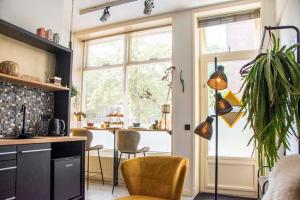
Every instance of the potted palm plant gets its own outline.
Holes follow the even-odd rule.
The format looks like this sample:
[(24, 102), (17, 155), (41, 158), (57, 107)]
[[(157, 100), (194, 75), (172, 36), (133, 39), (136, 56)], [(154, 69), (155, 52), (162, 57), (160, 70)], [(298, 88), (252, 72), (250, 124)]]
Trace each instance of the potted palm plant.
[(242, 102), (243, 104), (241, 108), (247, 115), (247, 122), (246, 127), (249, 126), (253, 129), (254, 135), (249, 143), (253, 140), (258, 151), (259, 165), (262, 166), (266, 160), (268, 165), (271, 169), (278, 158), (278, 151), (281, 146), (285, 149), (290, 149), (289, 139), (293, 134), (299, 139), (300, 124), (299, 117), (299, 106), (298, 106), (300, 95), (300, 65), (296, 61), (294, 52), (299, 43), (287, 48), (284, 46), (280, 47), (280, 41), (272, 33), (272, 44), (270, 49), (267, 49), (265, 53), (259, 55), (253, 64), (248, 74), (244, 77)]

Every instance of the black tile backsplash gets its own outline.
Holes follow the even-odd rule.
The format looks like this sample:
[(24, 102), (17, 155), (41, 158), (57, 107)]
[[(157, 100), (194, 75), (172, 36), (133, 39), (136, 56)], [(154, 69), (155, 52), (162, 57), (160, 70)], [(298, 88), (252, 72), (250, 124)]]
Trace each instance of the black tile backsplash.
[(26, 86), (22, 86), (0, 81), (0, 135), (14, 135), (21, 130), (22, 126), (22, 117), (21, 106), (25, 103), (27, 108), (26, 117), (26, 130), (28, 130), (34, 134), (39, 135), (44, 135), (48, 130), (48, 121), (44, 116), (53, 117), (54, 109), (54, 96), (53, 92), (49, 92), (44, 90), (39, 89), (27, 88)]

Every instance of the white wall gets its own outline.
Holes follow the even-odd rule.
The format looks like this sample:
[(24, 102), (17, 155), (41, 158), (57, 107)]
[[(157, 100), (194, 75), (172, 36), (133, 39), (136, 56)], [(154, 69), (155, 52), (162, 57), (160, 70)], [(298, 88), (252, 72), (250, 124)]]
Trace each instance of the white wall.
[[(300, 28), (300, 17), (299, 13), (300, 9), (300, 0), (275, 0), (276, 16), (276, 24), (281, 26), (288, 25), (292, 25), (298, 27), (299, 30)], [(296, 35), (295, 31), (291, 30), (283, 30), (279, 32), (282, 45), (287, 44), (285, 45), (290, 45), (294, 44), (295, 41), (296, 43)], [(291, 152), (288, 152), (294, 154), (298, 154), (298, 143), (297, 139), (294, 137), (290, 140), (291, 146)]]
[[(277, 25), (292, 25), (298, 27), (300, 30), (300, 17), (299, 13), (300, 7), (300, 0), (276, 0), (276, 5), (275, 3), (276, 11), (276, 21)], [(294, 31), (281, 31), (280, 33), (280, 37), (282, 41), (283, 44), (289, 44), (289, 45), (294, 43), (296, 38), (296, 35)]]
[(36, 28), (43, 27), (52, 29), (54, 33), (58, 32), (61, 38), (61, 42), (64, 46), (68, 46), (69, 37), (68, 39), (69, 26), (65, 26), (67, 25), (69, 20), (67, 11), (71, 9), (69, 7), (71, 0), (34, 0), (0, 0), (0, 18), (4, 20), (14, 24), (34, 33), (36, 33)]
[[(173, 24), (173, 65), (176, 66), (176, 69), (173, 86), (173, 112), (173, 143), (173, 155), (179, 156), (183, 156), (188, 158), (190, 162), (188, 176), (186, 182), (185, 188), (185, 192), (192, 194), (193, 182), (193, 167), (194, 163), (193, 154), (193, 131), (184, 131), (184, 124), (190, 124), (193, 130), (193, 63), (193, 15), (192, 11), (185, 11), (183, 12), (179, 12), (174, 15), (172, 20)], [(182, 92), (182, 87), (180, 81), (180, 73), (181, 69), (183, 73), (183, 78), (185, 81), (185, 93)]]

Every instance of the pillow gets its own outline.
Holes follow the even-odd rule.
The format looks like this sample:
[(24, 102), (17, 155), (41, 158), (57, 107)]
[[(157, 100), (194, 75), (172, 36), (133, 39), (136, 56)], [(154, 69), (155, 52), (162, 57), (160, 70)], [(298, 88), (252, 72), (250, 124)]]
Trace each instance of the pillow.
[(269, 182), (269, 186), (267, 191), (263, 198), (263, 200), (299, 200), (300, 198), (300, 155), (291, 155), (293, 156), (288, 156), (280, 159), (276, 164), (273, 170), (272, 171)]

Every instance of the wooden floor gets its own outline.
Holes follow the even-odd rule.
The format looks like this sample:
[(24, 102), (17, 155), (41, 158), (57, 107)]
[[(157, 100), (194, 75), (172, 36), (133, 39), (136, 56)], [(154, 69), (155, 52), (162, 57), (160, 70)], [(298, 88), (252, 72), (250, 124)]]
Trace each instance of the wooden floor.
[[(114, 194), (112, 194), (112, 185), (109, 183), (105, 183), (104, 187), (101, 182), (90, 182), (88, 191), (87, 189), (86, 192), (86, 200), (115, 200), (116, 198), (123, 197), (128, 195), (128, 193), (125, 187), (126, 186), (117, 186), (115, 189)], [(214, 195), (212, 194), (199, 194), (194, 200), (214, 200)], [(217, 200), (254, 200), (252, 199), (237, 197), (232, 197), (219, 195)], [(182, 199), (180, 200), (193, 200), (191, 197), (182, 197)]]
[[(121, 197), (128, 196), (128, 193), (126, 188), (124, 187), (126, 186), (119, 186), (115, 187), (115, 190), (113, 195), (112, 192), (112, 185), (109, 183), (105, 183), (104, 187), (100, 182), (90, 182), (89, 189), (90, 190), (86, 190), (85, 200), (114, 200), (117, 198)], [(182, 200), (194, 200), (190, 197), (183, 197)]]

